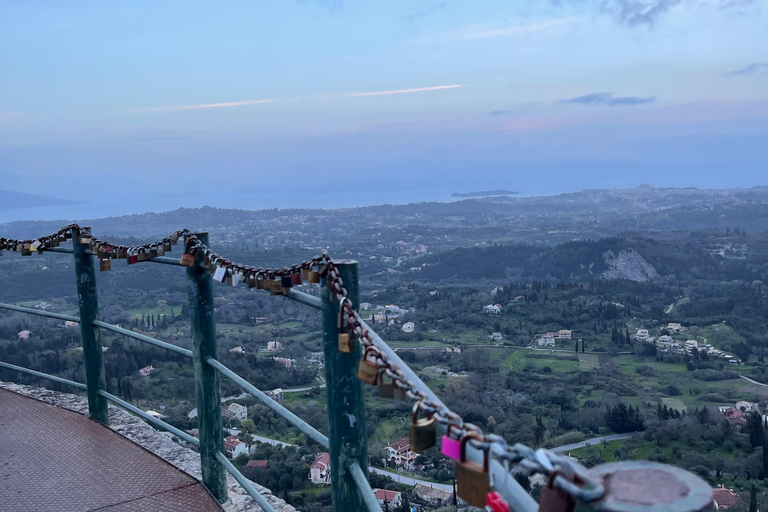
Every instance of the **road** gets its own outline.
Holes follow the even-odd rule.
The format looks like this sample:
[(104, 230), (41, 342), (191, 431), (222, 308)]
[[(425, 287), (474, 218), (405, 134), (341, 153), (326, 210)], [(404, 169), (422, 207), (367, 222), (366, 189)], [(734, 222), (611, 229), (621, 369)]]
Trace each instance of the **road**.
[(751, 383), (762, 386), (768, 387), (768, 384), (761, 383), (757, 381), (753, 380), (742, 375), (741, 378)]
[[(283, 389), (283, 393), (302, 392), (309, 391), (316, 388), (324, 388), (327, 386), (325, 384), (321, 384), (323, 385), (298, 388)], [(225, 397), (220, 398), (222, 403), (232, 400), (242, 399), (251, 396), (245, 392), (238, 395)], [(187, 415), (191, 419), (197, 417), (197, 409), (195, 408)]]
[(552, 451), (559, 453), (568, 452), (583, 447), (616, 440), (628, 439), (635, 436), (644, 433), (642, 432), (634, 432), (630, 433), (616, 434), (594, 438), (589, 439), (579, 442), (553, 448)]
[(433, 482), (417, 479), (407, 476), (395, 474), (376, 467), (369, 466), (369, 471), (379, 475), (388, 477), (399, 483), (407, 485), (412, 485), (421, 484), (428, 487), (432, 487), (451, 492), (453, 491), (452, 485), (448, 484), (441, 484)]

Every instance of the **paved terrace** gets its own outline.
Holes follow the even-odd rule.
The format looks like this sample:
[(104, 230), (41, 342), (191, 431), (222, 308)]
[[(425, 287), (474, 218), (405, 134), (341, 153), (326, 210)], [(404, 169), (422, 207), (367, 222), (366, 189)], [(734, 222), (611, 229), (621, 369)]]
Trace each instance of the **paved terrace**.
[(0, 388), (0, 511), (26, 512), (51, 511), (83, 512), (90, 511), (116, 512), (139, 511), (182, 511), (217, 512), (222, 510), (201, 482), (116, 432), (79, 413), (57, 407), (39, 400)]

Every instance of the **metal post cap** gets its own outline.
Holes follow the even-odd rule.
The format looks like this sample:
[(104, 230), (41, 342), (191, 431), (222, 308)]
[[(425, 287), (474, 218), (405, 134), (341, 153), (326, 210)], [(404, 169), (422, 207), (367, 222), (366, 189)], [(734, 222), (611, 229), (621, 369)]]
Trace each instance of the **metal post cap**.
[(604, 512), (696, 512), (714, 510), (713, 490), (703, 479), (689, 472), (676, 467), (647, 461), (627, 461), (600, 465), (588, 471), (588, 477), (605, 486), (605, 495), (598, 501), (577, 507), (581, 510), (594, 510)]

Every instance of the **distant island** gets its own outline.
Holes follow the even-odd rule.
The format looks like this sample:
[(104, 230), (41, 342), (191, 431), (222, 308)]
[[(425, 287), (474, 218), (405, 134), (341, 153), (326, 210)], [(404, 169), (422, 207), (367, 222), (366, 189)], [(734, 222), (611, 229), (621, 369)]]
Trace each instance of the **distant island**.
[(483, 191), (463, 193), (453, 193), (451, 197), (462, 198), (482, 197), (491, 196), (497, 196), (512, 195), (519, 194), (519, 192), (506, 190), (492, 190), (490, 191)]

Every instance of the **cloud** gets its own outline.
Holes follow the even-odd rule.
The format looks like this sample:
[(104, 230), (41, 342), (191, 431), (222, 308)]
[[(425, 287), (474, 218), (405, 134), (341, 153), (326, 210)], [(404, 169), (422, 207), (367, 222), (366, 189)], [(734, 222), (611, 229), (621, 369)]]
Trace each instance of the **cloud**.
[(728, 76), (768, 76), (768, 63), (754, 63), (746, 66), (746, 67), (733, 71), (729, 72), (724, 75)]
[(543, 30), (566, 23), (570, 19), (566, 18), (560, 18), (543, 22), (533, 23), (502, 28), (490, 29), (476, 29), (463, 33), (458, 36), (459, 39), (475, 39), (500, 37), (537, 32)]
[(646, 97), (644, 98), (632, 96), (622, 97), (614, 97), (613, 93), (592, 93), (586, 95), (564, 100), (560, 100), (554, 103), (561, 105), (577, 104), (586, 105), (630, 106), (640, 105), (655, 101), (656, 97)]
[(673, 7), (681, 3), (681, 0), (605, 0), (602, 6), (602, 10), (612, 16), (621, 23), (631, 27), (645, 24), (649, 26), (653, 26), (659, 17), (663, 15)]
[(344, 97), (361, 97), (372, 96), (389, 95), (411, 93), (450, 89), (459, 88), (463, 85), (444, 85), (440, 86), (418, 88), (383, 91), (368, 92), (348, 93), (343, 94)]
[(495, 110), (488, 114), (492, 117), (500, 117), (512, 115), (510, 110)]
[(275, 101), (271, 99), (262, 99), (260, 100), (250, 100), (237, 102), (219, 103), (202, 104), (179, 106), (155, 107), (148, 107), (142, 108), (139, 110), (148, 111), (174, 111), (193, 110), (204, 109), (223, 108), (244, 106), (271, 103)]
[(441, 2), (419, 10), (412, 11), (401, 19), (412, 22), (416, 20), (430, 15), (444, 9), (448, 6), (445, 2)]

